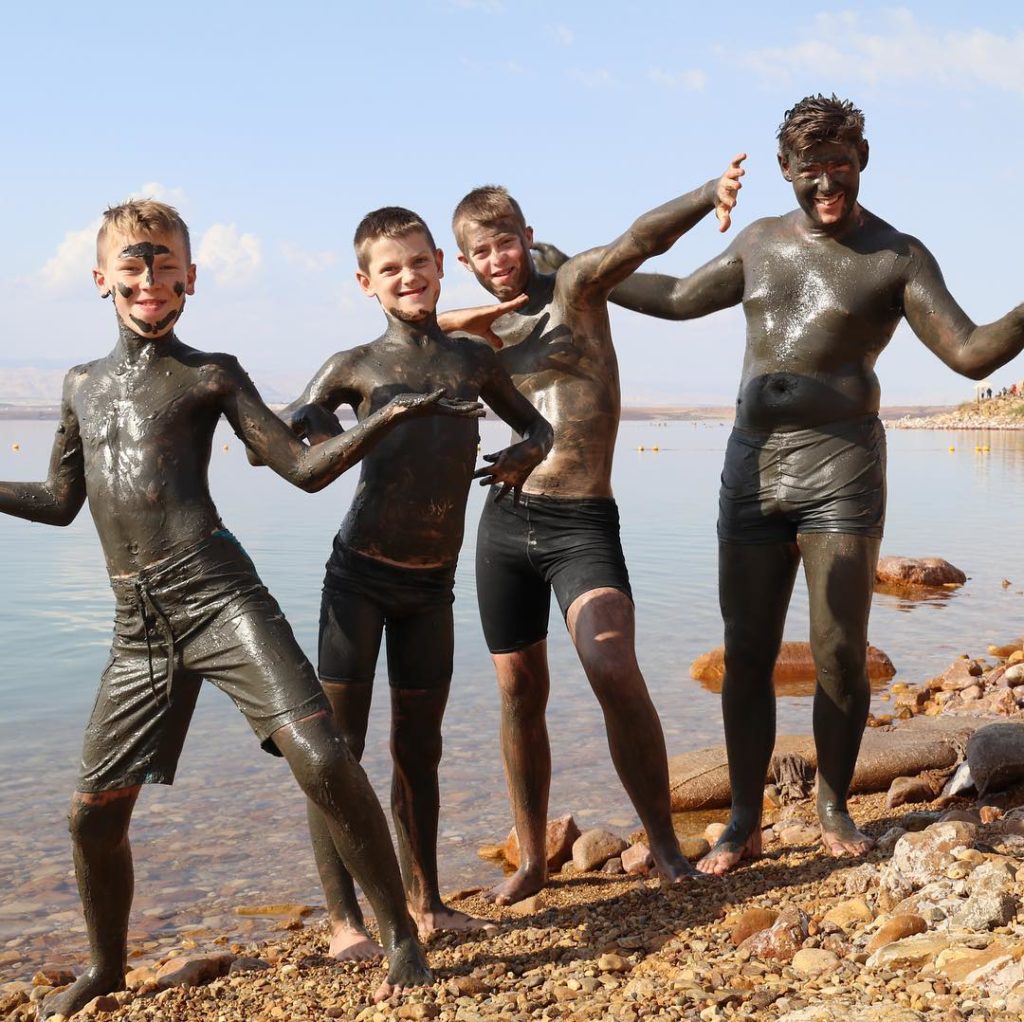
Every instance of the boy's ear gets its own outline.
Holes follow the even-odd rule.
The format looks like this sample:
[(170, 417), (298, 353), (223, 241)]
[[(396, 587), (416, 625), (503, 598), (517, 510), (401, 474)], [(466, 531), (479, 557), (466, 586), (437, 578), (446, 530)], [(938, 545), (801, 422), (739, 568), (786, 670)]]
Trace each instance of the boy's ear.
[(105, 275), (102, 269), (98, 268), (93, 268), (92, 273), (93, 279), (98, 291), (100, 298), (108, 298), (111, 292), (110, 287), (106, 284)]
[(368, 275), (357, 269), (355, 275), (360, 288), (364, 295), (368, 297), (376, 297), (375, 292), (371, 287)]
[(438, 273), (438, 278), (443, 278), (444, 274), (443, 269), (444, 254), (442, 249), (438, 248), (435, 253), (435, 256)]
[(188, 268), (186, 275), (186, 282), (185, 295), (193, 295), (195, 292), (195, 283), (197, 271), (197, 267), (195, 263), (191, 263)]
[(534, 231), (532, 226), (527, 226), (524, 233), (528, 248), (532, 247), (534, 242)]
[(862, 172), (866, 167), (868, 163), (869, 153), (869, 146), (867, 141), (865, 138), (858, 147), (858, 154), (860, 158), (859, 168)]
[(786, 181), (792, 182), (792, 173), (789, 165), (788, 156), (781, 151), (777, 154), (777, 158), (780, 169), (783, 176)]
[(457, 257), (459, 263), (463, 265), (463, 267), (472, 272), (472, 267), (468, 258), (464, 253), (460, 251)]

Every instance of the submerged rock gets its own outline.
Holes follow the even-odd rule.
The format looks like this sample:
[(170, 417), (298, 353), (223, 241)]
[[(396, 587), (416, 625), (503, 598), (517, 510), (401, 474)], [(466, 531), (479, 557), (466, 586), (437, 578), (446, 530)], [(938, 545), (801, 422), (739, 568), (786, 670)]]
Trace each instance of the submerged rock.
[(913, 558), (894, 556), (886, 556), (879, 559), (876, 571), (876, 584), (915, 587), (942, 587), (963, 585), (967, 580), (966, 574), (942, 558), (929, 557), (923, 558)]

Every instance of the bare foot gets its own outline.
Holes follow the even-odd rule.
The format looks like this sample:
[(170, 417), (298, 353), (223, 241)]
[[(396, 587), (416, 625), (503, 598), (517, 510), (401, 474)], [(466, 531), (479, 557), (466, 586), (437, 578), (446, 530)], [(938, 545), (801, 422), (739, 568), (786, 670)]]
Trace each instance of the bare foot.
[(499, 928), (494, 921), (475, 917), (463, 912), (451, 909), (441, 903), (438, 909), (421, 912), (410, 910), (413, 919), (416, 924), (420, 938), (424, 939), (434, 933), (445, 931), (470, 932), (480, 932), (488, 936), (497, 932)]
[(364, 929), (344, 923), (334, 923), (332, 929), (328, 954), (338, 962), (361, 961), (381, 961), (384, 955), (383, 949)]
[(416, 940), (410, 937), (400, 942), (390, 955), (388, 976), (373, 995), (373, 1003), (379, 1003), (414, 988), (430, 985), (434, 982), (434, 977), (427, 964), (422, 951)]
[(489, 891), (485, 896), (487, 900), (499, 906), (509, 905), (523, 900), (539, 892), (545, 885), (547, 879), (545, 873), (521, 867), (517, 871)]
[(762, 839), (760, 825), (756, 826), (745, 839), (736, 827), (730, 824), (710, 852), (700, 859), (696, 868), (702, 873), (720, 877), (735, 868), (741, 861), (759, 857), (762, 853)]
[(92, 966), (84, 973), (67, 989), (45, 1000), (38, 1010), (37, 1018), (42, 1020), (58, 1014), (68, 1017), (72, 1016), (95, 997), (124, 989), (124, 972), (105, 973)]
[(681, 853), (678, 858), (674, 857), (665, 864), (658, 862), (657, 869), (662, 888), (681, 887), (687, 886), (696, 879), (703, 879), (705, 874), (696, 869)]
[(847, 812), (834, 807), (828, 807), (818, 812), (822, 830), (822, 842), (826, 850), (833, 856), (840, 857), (847, 855), (856, 856), (863, 855), (874, 847), (874, 840), (859, 830)]

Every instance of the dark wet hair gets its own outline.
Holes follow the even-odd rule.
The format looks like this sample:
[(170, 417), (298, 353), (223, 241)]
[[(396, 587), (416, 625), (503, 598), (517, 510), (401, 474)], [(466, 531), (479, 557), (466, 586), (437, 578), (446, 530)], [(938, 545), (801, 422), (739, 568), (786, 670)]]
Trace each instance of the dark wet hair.
[(407, 208), (395, 206), (388, 206), (372, 211), (364, 216), (357, 228), (353, 240), (358, 266), (364, 273), (368, 267), (367, 257), (370, 243), (381, 238), (401, 238), (414, 231), (420, 231), (425, 235), (431, 249), (435, 251), (437, 247), (430, 231), (422, 217)]
[(848, 100), (840, 99), (834, 93), (828, 98), (821, 94), (806, 97), (785, 113), (784, 119), (777, 132), (780, 153), (798, 153), (815, 143), (826, 141), (838, 141), (860, 145), (864, 140), (864, 114)]

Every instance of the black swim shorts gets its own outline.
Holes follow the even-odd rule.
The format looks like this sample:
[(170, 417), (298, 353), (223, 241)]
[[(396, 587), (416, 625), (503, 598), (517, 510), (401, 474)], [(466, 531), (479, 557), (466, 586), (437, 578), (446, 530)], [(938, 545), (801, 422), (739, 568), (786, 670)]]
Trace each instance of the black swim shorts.
[(321, 605), (319, 644), (319, 676), (326, 683), (372, 683), (382, 637), (385, 632), (389, 683), (392, 688), (427, 689), (448, 685), (453, 671), (454, 636), (452, 607), (455, 566), (421, 568), (392, 565), (349, 549), (340, 537), (335, 537), (333, 552), (327, 563)]
[(883, 532), (886, 498), (886, 448), (884, 428), (875, 414), (801, 430), (767, 433), (734, 428), (728, 442), (720, 489), (718, 532), (720, 541), (751, 544), (793, 542), (799, 533), (846, 533), (880, 538)]
[(279, 606), (262, 584), (249, 557), (230, 533), (219, 531), (183, 553), (144, 570), (138, 576), (111, 579), (116, 602), (112, 650), (85, 735), (78, 791), (95, 792), (148, 783), (171, 784), (203, 677), (231, 696), (268, 752), (278, 753), (270, 736), (279, 728), (329, 707), (310, 663), (299, 646)]
[(564, 618), (573, 602), (581, 595), (599, 588), (613, 588), (632, 598), (628, 574), (621, 547), (618, 508), (613, 498), (564, 498), (523, 493), (518, 507), (507, 497), (495, 503), (492, 490), (485, 503), (478, 530), (476, 558), (477, 596), (486, 643), (492, 653), (510, 653), (544, 639), (547, 634), (551, 592), (553, 588)]

